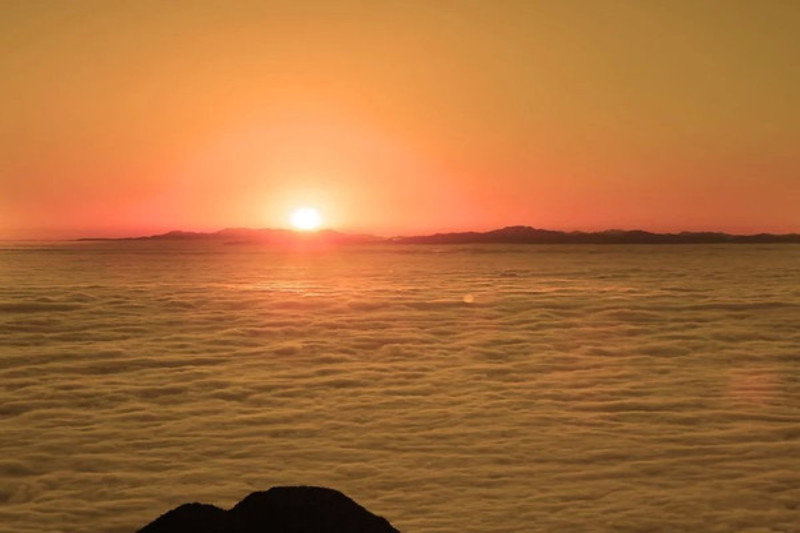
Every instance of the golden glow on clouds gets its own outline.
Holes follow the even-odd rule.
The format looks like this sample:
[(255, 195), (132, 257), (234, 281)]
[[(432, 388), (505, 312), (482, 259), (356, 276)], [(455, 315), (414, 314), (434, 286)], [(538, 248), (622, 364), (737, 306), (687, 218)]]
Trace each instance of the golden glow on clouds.
[[(645, 251), (545, 248), (521, 254), (516, 247), (500, 247), (492, 255), (457, 246), (446, 252), (346, 249), (330, 254), (280, 253), (265, 247), (229, 247), (200, 254), (121, 253), (121, 246), (89, 243), (18, 250), (7, 246), (0, 255), (0, 407), (0, 529), (3, 533), (64, 532), (133, 532), (169, 507), (191, 499), (229, 505), (256, 488), (305, 482), (340, 488), (405, 532), (731, 531), (798, 532), (798, 437), (800, 394), (797, 272), (800, 246), (652, 247)], [(140, 242), (135, 250), (164, 250), (156, 243)]]

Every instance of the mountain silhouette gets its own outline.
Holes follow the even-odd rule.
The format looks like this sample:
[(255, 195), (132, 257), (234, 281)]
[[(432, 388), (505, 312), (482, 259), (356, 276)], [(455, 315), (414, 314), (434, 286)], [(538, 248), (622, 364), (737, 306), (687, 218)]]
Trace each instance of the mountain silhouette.
[(226, 228), (215, 232), (198, 232), (175, 230), (160, 234), (144, 236), (116, 238), (83, 238), (78, 241), (180, 241), (215, 242), (227, 244), (268, 244), (285, 245), (322, 244), (331, 245), (380, 243), (386, 240), (382, 238), (366, 234), (349, 234), (332, 230), (300, 231), (281, 229)]
[(251, 493), (231, 509), (227, 511), (212, 505), (196, 503), (184, 504), (164, 514), (143, 528), (137, 533), (400, 533), (385, 519), (371, 513), (340, 492), (329, 488), (305, 486), (274, 487), (266, 491)]
[(385, 238), (364, 234), (350, 234), (329, 230), (303, 232), (281, 229), (263, 229), (231, 228), (209, 233), (174, 231), (156, 235), (116, 239), (102, 238), (85, 238), (80, 241), (116, 241), (120, 240), (153, 241), (208, 241), (229, 244), (325, 245), (388, 244), (434, 244), (438, 245), (459, 244), (714, 244), (779, 243), (800, 243), (800, 234), (770, 234), (736, 235), (719, 232), (700, 232), (656, 233), (639, 230), (619, 230), (615, 229), (596, 232), (573, 231), (568, 232), (535, 228), (527, 226), (510, 226), (485, 232), (456, 232), (427, 235)]
[(510, 226), (505, 228), (484, 232), (466, 232), (440, 233), (424, 236), (394, 237), (391, 242), (401, 244), (508, 244), (702, 244), (725, 243), (800, 243), (800, 234), (772, 235), (774, 234), (735, 235), (717, 232), (654, 233), (640, 230), (608, 230), (597, 232), (587, 232), (579, 231), (567, 232), (534, 228), (527, 226)]

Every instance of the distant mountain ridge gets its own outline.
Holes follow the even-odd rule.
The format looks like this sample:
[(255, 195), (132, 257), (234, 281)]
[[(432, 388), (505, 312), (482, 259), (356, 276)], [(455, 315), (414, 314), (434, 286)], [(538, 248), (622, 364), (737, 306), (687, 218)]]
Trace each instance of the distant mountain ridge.
[(363, 234), (351, 234), (343, 233), (332, 230), (324, 230), (304, 232), (285, 229), (226, 228), (215, 232), (195, 232), (175, 230), (166, 233), (147, 236), (116, 238), (90, 238), (78, 239), (83, 241), (220, 241), (226, 244), (364, 244), (386, 242), (385, 238)]
[(149, 236), (121, 238), (85, 238), (80, 241), (153, 240), (161, 241), (220, 241), (226, 244), (432, 244), (440, 245), (459, 244), (681, 244), (748, 243), (800, 243), (800, 234), (767, 234), (737, 235), (719, 232), (654, 233), (641, 230), (619, 230), (615, 229), (596, 232), (574, 231), (570, 232), (541, 229), (525, 226), (510, 226), (485, 232), (455, 232), (416, 236), (403, 236), (386, 238), (365, 234), (350, 234), (329, 230), (307, 232), (279, 229), (230, 228), (208, 233), (198, 232), (175, 231)]
[(790, 234), (776, 235), (772, 234), (738, 235), (716, 232), (653, 233), (641, 230), (619, 230), (615, 229), (596, 232), (588, 232), (578, 231), (568, 232), (533, 228), (528, 226), (511, 226), (486, 232), (469, 232), (439, 233), (431, 235), (393, 238), (392, 242), (407, 244), (474, 244), (478, 243), (529, 244), (690, 244), (713, 243), (800, 243), (800, 234)]

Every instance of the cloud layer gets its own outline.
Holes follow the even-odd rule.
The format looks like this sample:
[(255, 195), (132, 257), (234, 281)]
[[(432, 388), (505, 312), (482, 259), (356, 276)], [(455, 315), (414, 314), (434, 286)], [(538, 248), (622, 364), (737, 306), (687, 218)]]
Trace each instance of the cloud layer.
[(313, 484), (335, 487), (406, 532), (567, 531), (598, 530), (629, 531), (792, 531), (800, 520), (797, 446), (800, 439), (800, 387), (796, 367), (800, 351), (800, 249), (793, 246), (536, 247), (414, 247), (356, 248), (323, 253), (289, 254), (257, 248), (188, 245), (175, 250), (148, 242), (4, 248), (0, 253), (0, 520), (7, 533), (54, 531), (131, 531), (180, 503), (197, 500), (228, 507), (247, 493), (277, 485)]

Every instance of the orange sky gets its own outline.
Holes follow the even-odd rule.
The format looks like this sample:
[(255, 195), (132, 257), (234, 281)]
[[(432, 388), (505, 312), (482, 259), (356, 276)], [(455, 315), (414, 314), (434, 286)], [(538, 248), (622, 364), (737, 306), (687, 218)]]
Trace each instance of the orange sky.
[(450, 1), (225, 1), (49, 2), (23, 0), (0, 3), (0, 238), (44, 238), (141, 234), (175, 229), (212, 230), (233, 226), (286, 227), (292, 207), (315, 204), (323, 211), (328, 226), (348, 231), (401, 234), (460, 229), (489, 229), (517, 223), (556, 229), (642, 228), (651, 230), (800, 231), (800, 62), (800, 3), (785, 1)]

